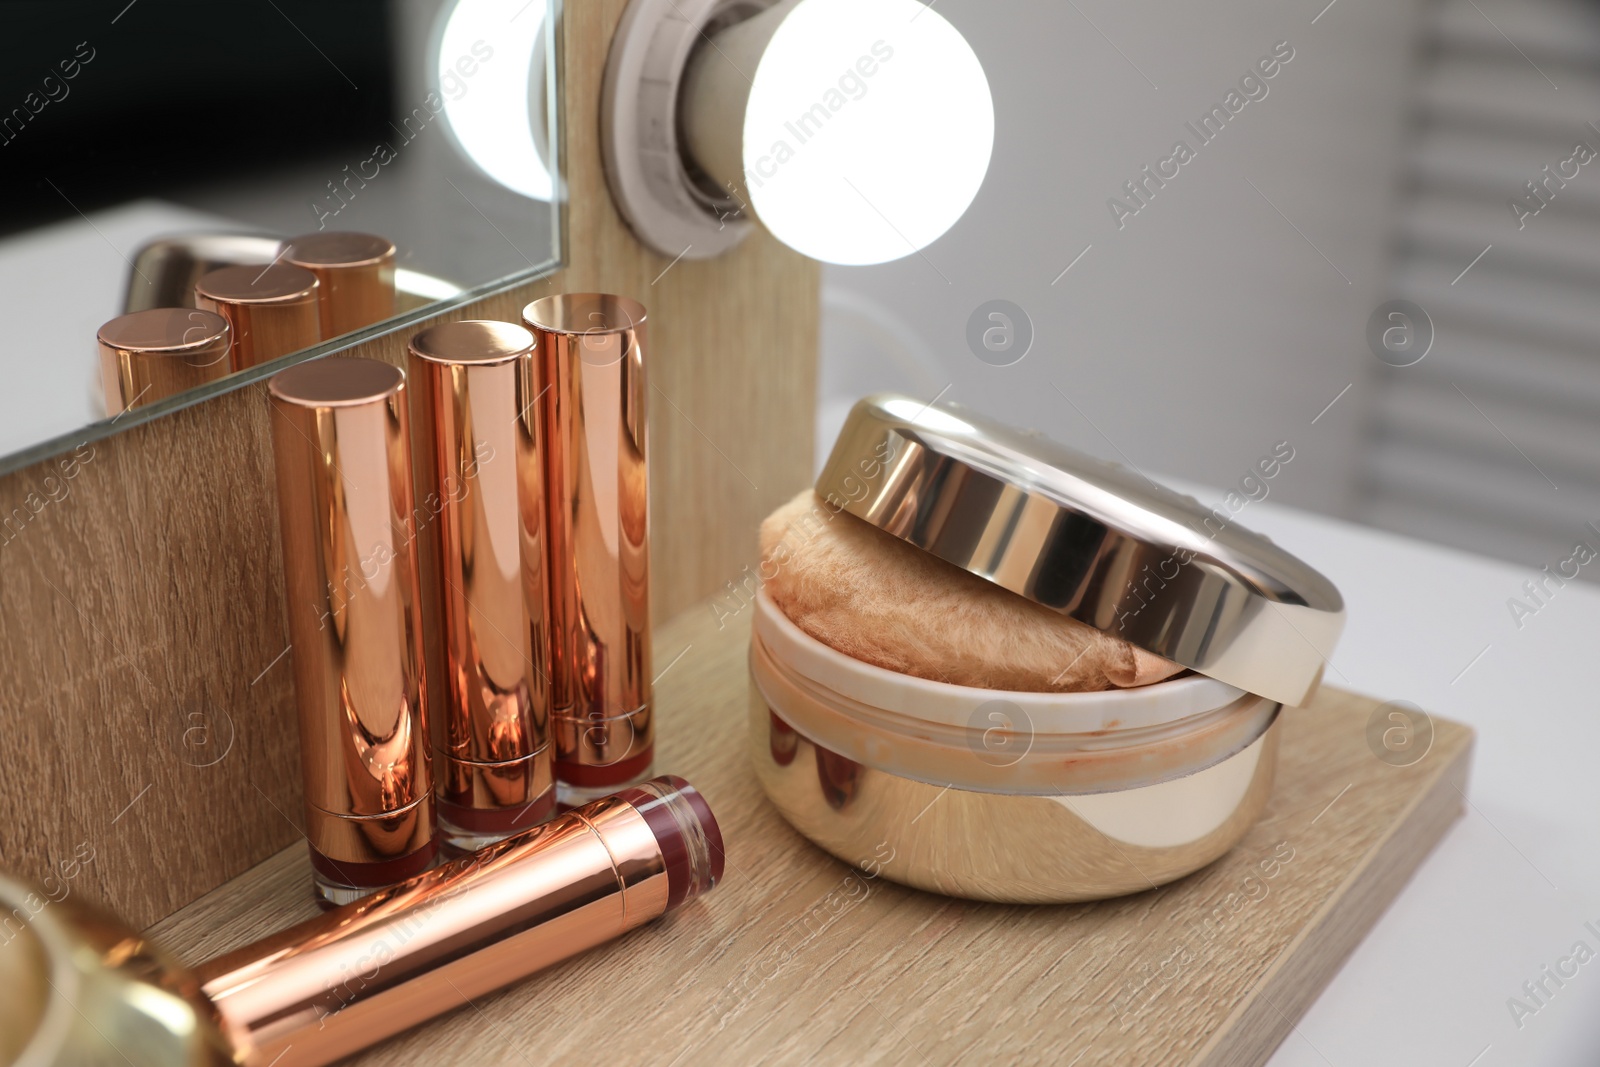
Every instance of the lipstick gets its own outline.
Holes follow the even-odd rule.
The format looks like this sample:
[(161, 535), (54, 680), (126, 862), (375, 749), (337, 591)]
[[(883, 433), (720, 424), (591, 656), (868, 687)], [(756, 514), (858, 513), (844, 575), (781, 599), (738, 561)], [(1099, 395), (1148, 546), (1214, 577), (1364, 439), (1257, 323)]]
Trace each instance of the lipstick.
[(663, 777), (558, 816), (550, 822), (212, 961), (200, 968), (201, 987), (244, 1064), (307, 1067), (330, 1063), (580, 952), (621, 936), (714, 887), (723, 874), (724, 850), (717, 822), (700, 794), (683, 779)]
[[(0, 877), (0, 910), (20, 916), (4, 932), (23, 941), (5, 949), (10, 1013), (19, 1032), (0, 1035), (24, 1046), (27, 1063), (84, 1065), (127, 1061), (238, 1067), (322, 1067), (645, 924), (711, 889), (721, 880), (725, 863), (721, 830), (702, 796), (681, 778), (658, 778), (368, 896), (189, 971), (140, 933), (73, 896), (41, 908), (42, 892)], [(627, 987), (627, 961), (619, 961), (618, 988)]]
[(283, 262), (307, 270), (317, 278), (321, 336), (325, 339), (335, 338), (392, 317), (395, 312), (395, 245), (386, 238), (363, 233), (326, 231), (298, 236), (284, 242)]
[(232, 370), (230, 363), (231, 332), (227, 320), (212, 312), (186, 308), (155, 308), (122, 315), (105, 323), (97, 333), (107, 415), (114, 416), (132, 407), (143, 406), (228, 375)]
[(565, 294), (538, 299), (525, 307), (522, 320), (535, 336), (538, 383), (544, 406), (544, 457), (549, 508), (548, 545), (552, 658), (552, 724), (560, 801), (575, 804), (648, 776), (653, 758), (653, 716), (651, 702), (648, 533), (649, 522), (645, 369), (646, 311), (634, 300), (607, 294)]
[(203, 275), (195, 286), (195, 303), (201, 309), (217, 313), (228, 320), (232, 332), (231, 369), (238, 371), (314, 346), (323, 339), (319, 320), (317, 279), (310, 271), (280, 263), (264, 266), (248, 265), (225, 267)]
[(556, 803), (549, 739), (549, 645), (545, 545), (545, 504), (539, 445), (541, 419), (532, 369), (533, 335), (520, 325), (489, 321), (457, 321), (417, 333), (408, 346), (414, 459), (419, 499), (418, 527), (426, 620), (440, 629), (428, 643), (430, 693), (440, 834), (447, 844), (468, 851), (545, 820)]
[(306, 828), (319, 898), (338, 904), (425, 870), (436, 853), (414, 511), (404, 373), (377, 360), (334, 357), (294, 365), (273, 377), (269, 387), (287, 602), (304, 777)]

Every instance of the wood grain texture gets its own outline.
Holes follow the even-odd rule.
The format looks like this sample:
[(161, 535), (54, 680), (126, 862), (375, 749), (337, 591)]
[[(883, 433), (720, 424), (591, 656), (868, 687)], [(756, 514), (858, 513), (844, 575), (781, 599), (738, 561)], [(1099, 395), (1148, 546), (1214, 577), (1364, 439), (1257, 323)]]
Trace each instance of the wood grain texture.
[[(0, 479), (0, 517), (17, 516), (0, 535), (0, 658), (0, 868), (39, 882), (83, 845), (94, 853), (72, 886), (142, 924), (174, 910), (298, 839), (301, 803), (265, 386), (259, 383), (83, 448), (68, 477), (54, 459)], [(527, 300), (555, 291), (607, 290), (641, 299), (651, 313), (653, 609), (666, 618), (732, 580), (753, 555), (758, 519), (810, 480), (818, 307), (818, 267), (758, 232), (734, 252), (711, 262), (671, 261), (639, 246), (617, 215), (606, 190), (598, 143), (600, 84), (606, 52), (624, 0), (567, 0), (563, 17), (564, 135), (569, 196), (564, 271), (444, 316), (516, 319)], [(402, 363), (408, 330), (361, 344), (353, 353)]]
[[(1327, 688), (1309, 709), (1286, 711), (1278, 785), (1263, 819), (1234, 850), (1210, 867), (1172, 885), (1088, 906), (1000, 906), (943, 898), (874, 879), (834, 860), (792, 831), (761, 794), (745, 754), (747, 610), (730, 616), (701, 607), (656, 631), (663, 665), (683, 653), (659, 684), (660, 768), (686, 776), (703, 791), (719, 818), (729, 850), (725, 883), (663, 920), (416, 1029), (352, 1060), (363, 1065), (572, 1063), (624, 1067), (631, 1064), (904, 1062), (1242, 1066), (1263, 1063), (1462, 809), (1474, 735), (1463, 725), (1435, 719), (1433, 747), (1412, 767), (1391, 766), (1374, 756), (1365, 734), (1378, 702)], [(314, 914), (304, 849), (294, 847), (153, 928), (153, 935), (195, 963)]]

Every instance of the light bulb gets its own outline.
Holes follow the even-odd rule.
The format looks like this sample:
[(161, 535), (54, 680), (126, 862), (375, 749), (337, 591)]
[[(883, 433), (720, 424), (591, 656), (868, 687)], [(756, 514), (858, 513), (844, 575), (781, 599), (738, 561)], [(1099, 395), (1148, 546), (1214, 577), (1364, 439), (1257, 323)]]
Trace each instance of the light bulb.
[(940, 14), (913, 0), (804, 0), (783, 20), (756, 69), (744, 120), (743, 163), (750, 204), (766, 228), (782, 242), (820, 261), (842, 264), (873, 264), (900, 258), (928, 246), (960, 218), (975, 197), (990, 162), (994, 129), (992, 97), (982, 68), (968, 43)]
[(461, 152), (486, 175), (504, 187), (534, 200), (551, 201), (554, 184), (539, 143), (544, 118), (538, 113), (546, 67), (542, 60), (548, 0), (458, 0), (445, 19), (439, 38), (436, 69), (446, 122)]
[(994, 139), (993, 101), (983, 69), (968, 43), (940, 13), (914, 0), (630, 0), (613, 40), (602, 97), (602, 142), (610, 187), (619, 210), (642, 242), (671, 259), (717, 256), (737, 245), (756, 218), (779, 240), (813, 259), (847, 265), (882, 263), (918, 252), (947, 231), (971, 204), (987, 171)]
[[(983, 180), (992, 151), (994, 124), (992, 97), (981, 64), (964, 38), (937, 12), (913, 0), (802, 0), (783, 4), (723, 32), (696, 55), (686, 85), (688, 147), (702, 166), (748, 206), (774, 236), (807, 256), (837, 264), (871, 264), (897, 259), (922, 249), (943, 234), (967, 209)], [(737, 133), (737, 176), (726, 173), (735, 160), (731, 133)], [(742, 116), (730, 114), (746, 91)]]

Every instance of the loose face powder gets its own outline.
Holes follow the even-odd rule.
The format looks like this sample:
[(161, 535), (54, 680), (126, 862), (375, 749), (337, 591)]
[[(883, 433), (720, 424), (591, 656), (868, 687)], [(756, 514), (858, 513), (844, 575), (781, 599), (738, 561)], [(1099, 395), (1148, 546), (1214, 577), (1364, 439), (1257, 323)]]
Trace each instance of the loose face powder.
[(1197, 869), (1232, 847), (1265, 808), (1274, 775), (1281, 703), (1308, 699), (1320, 679), (1323, 653), (1342, 627), (1343, 603), (1326, 579), (1269, 542), (1234, 526), (1215, 532), (1200, 504), (1032, 434), (1022, 434), (958, 408), (881, 395), (863, 400), (852, 413), (816, 486), (778, 509), (761, 527), (762, 577), (751, 642), (750, 752), (764, 790), (791, 824), (834, 855), (913, 886), (978, 899), (1020, 902), (1084, 901), (1149, 888)]

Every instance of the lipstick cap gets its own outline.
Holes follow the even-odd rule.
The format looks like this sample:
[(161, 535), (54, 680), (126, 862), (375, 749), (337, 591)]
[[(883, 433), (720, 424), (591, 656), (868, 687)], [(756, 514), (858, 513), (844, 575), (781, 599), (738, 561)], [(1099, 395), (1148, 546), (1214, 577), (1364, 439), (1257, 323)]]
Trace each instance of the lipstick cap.
[(539, 395), (543, 396), (546, 485), (548, 491), (553, 693), (552, 718), (556, 747), (556, 775), (575, 799), (592, 790), (608, 791), (647, 775), (653, 755), (653, 716), (651, 706), (647, 447), (645, 354), (647, 339), (645, 308), (634, 300), (607, 294), (564, 294), (536, 300), (524, 309), (523, 320), (536, 336)]
[(549, 736), (549, 650), (544, 481), (539, 452), (540, 411), (532, 371), (533, 334), (521, 326), (488, 320), (444, 323), (415, 335), (408, 348), (426, 621), (439, 632), (429, 634), (430, 676), (440, 817), (454, 842), (470, 848), (543, 820), (555, 809)]
[(329, 231), (297, 236), (285, 242), (282, 262), (310, 271), (319, 281), (319, 310), (322, 338), (331, 339), (392, 317), (395, 313), (395, 246), (389, 239), (370, 234)]
[(262, 266), (249, 265), (225, 267), (203, 275), (194, 288), (197, 307), (226, 317), (232, 330), (232, 370), (242, 370), (315, 345), (322, 339), (318, 310), (317, 277), (298, 267), (279, 263)]
[(228, 321), (213, 312), (183, 308), (156, 308), (123, 315), (106, 322), (97, 333), (107, 414), (114, 416), (132, 407), (142, 406), (229, 375), (231, 368), (229, 359), (231, 336)]
[[(332, 357), (298, 364), (274, 376), (269, 386), (289, 623), (301, 741), (308, 837), (316, 860), (359, 865), (380, 882), (409, 874), (433, 849), (434, 833), (421, 612), (404, 372), (374, 360)], [(337, 882), (340, 874), (317, 868)]]

